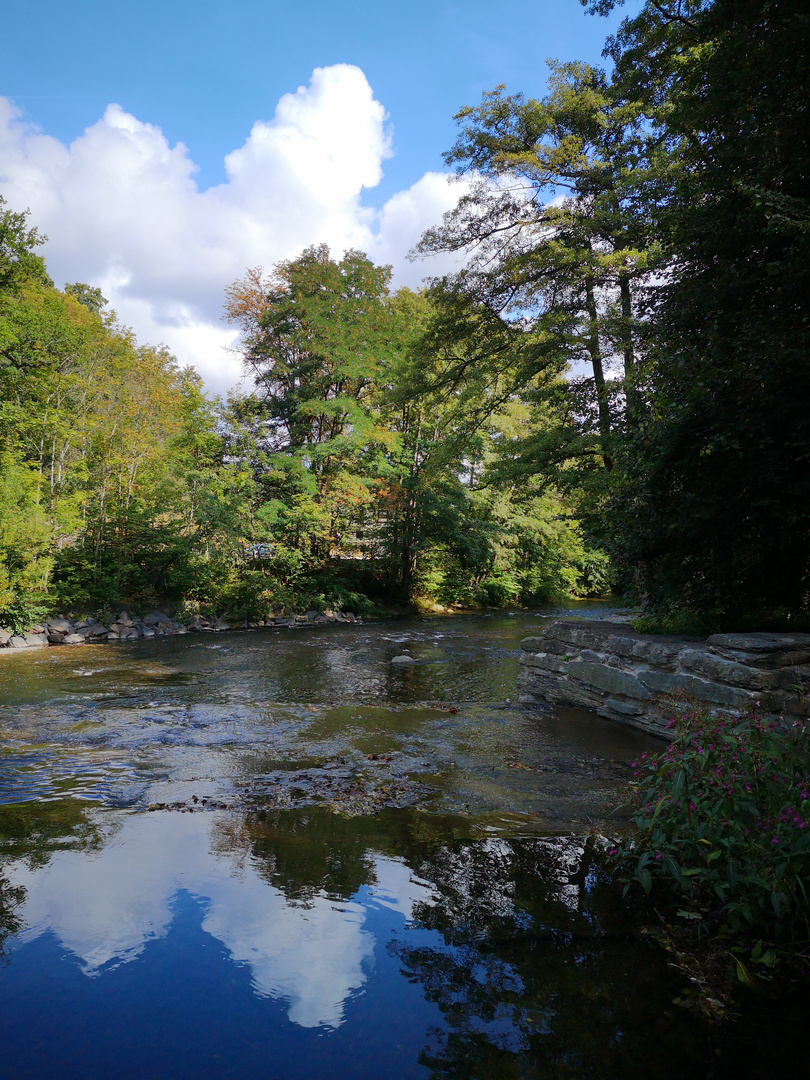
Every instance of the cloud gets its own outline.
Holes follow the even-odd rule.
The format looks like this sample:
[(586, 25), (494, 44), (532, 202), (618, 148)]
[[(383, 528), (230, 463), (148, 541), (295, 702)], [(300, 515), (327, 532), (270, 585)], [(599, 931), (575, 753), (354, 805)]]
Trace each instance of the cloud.
[(182, 142), (171, 147), (160, 129), (113, 104), (69, 146), (23, 122), (13, 103), (0, 97), (0, 188), (13, 209), (31, 208), (31, 222), (50, 237), (44, 251), (51, 274), (59, 285), (77, 280), (100, 286), (119, 314), (143, 342), (165, 343), (183, 363), (194, 363), (212, 390), (222, 391), (239, 379), (238, 362), (225, 350), (236, 335), (220, 321), (224, 289), (248, 267), (295, 257), (308, 245), (325, 242), (338, 254), (353, 247), (395, 267), (395, 284), (417, 285), (425, 274), (442, 272), (444, 265), (409, 264), (404, 256), (424, 230), (454, 205), (462, 190), (440, 173), (427, 173), (408, 190), (394, 195), (379, 212), (363, 204), (362, 195), (381, 181), (384, 161), (391, 156), (391, 134), (385, 113), (359, 67), (341, 64), (314, 70), (308, 85), (281, 97), (271, 121), (257, 121), (242, 146), (225, 156), (226, 183), (200, 191), (195, 178), (197, 168)]

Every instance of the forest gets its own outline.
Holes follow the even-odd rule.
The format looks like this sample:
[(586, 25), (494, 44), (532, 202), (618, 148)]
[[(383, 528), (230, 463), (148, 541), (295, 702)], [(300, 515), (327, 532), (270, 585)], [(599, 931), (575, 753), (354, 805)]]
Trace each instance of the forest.
[[(28, 216), (0, 201), (0, 625), (19, 631), (48, 614), (171, 605), (179, 612), (218, 612), (240, 619), (272, 612), (537, 605), (569, 596), (621, 595), (642, 609), (641, 626), (661, 630), (804, 628), (810, 619), (810, 294), (809, 13), (803, 0), (648, 0), (605, 45), (606, 69), (550, 60), (547, 93), (538, 99), (496, 87), (457, 114), (458, 136), (444, 161), (471, 182), (456, 208), (424, 235), (412, 255), (430, 271), (432, 253), (461, 252), (462, 270), (427, 281), (423, 290), (391, 289), (391, 271), (358, 251), (335, 253), (320, 244), (268, 269), (252, 268), (224, 288), (224, 318), (239, 330), (239, 350), (252, 387), (217, 400), (163, 348), (140, 344), (109, 308), (99, 289), (79, 282), (56, 288), (38, 251), (44, 239)], [(582, 0), (594, 16), (621, 5), (614, 0)]]

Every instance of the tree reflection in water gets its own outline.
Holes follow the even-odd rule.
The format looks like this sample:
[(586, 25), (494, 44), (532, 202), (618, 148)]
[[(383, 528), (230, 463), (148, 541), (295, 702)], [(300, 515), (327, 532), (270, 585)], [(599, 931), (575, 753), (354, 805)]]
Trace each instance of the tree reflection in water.
[(293, 903), (306, 904), (319, 895), (349, 901), (364, 886), (374, 886), (375, 857), (382, 855), (402, 860), (428, 887), (429, 899), (414, 902), (410, 932), (387, 943), (388, 953), (399, 960), (406, 978), (421, 985), (425, 998), (440, 1008), (446, 1026), (434, 1028), (418, 1059), (436, 1077), (483, 1080), (578, 1077), (681, 1080), (710, 1054), (706, 1029), (671, 1003), (681, 987), (677, 976), (666, 968), (662, 954), (636, 935), (638, 921), (600, 868), (600, 855), (590, 838), (555, 837), (543, 839), (472, 839), (468, 820), (407, 810), (389, 811), (373, 817), (342, 818), (316, 806), (303, 810), (251, 814), (219, 824), (222, 849), (248, 851), (260, 873)]
[(349, 817), (336, 814), (324, 807), (310, 806), (294, 810), (261, 811), (230, 817), (216, 823), (213, 849), (231, 853), (238, 850), (250, 855), (259, 873), (292, 902), (306, 902), (317, 894), (344, 901), (353, 898), (361, 887), (375, 884), (375, 865), (379, 856), (394, 858), (413, 868), (449, 843), (470, 836), (470, 822), (454, 815), (428, 815), (412, 809), (383, 809), (379, 814)]
[(8, 937), (18, 934), (22, 928), (22, 924), (17, 912), (25, 899), (25, 890), (21, 887), (11, 885), (6, 877), (0, 875), (0, 961), (6, 962), (8, 958), (5, 947), (5, 943)]
[[(522, 1080), (595, 1077), (599, 1080), (672, 1080), (754, 1076), (763, 1059), (748, 1035), (753, 1032), (773, 1059), (773, 1014), (729, 1032), (718, 1060), (710, 1029), (671, 1003), (682, 988), (681, 979), (637, 932), (640, 920), (601, 869), (594, 841), (577, 837), (521, 838), (484, 837), (471, 820), (401, 808), (350, 818), (317, 806), (267, 812), (116, 814), (88, 812), (71, 801), (0, 808), (0, 855), (10, 859), (5, 879), (0, 864), (0, 949), (16, 933), (36, 943), (50, 930), (65, 951), (39, 954), (57, 958), (38, 983), (29, 985), (21, 963), (6, 970), (7, 1030), (19, 1034), (19, 1019), (65, 1033), (64, 1017), (86, 1019), (89, 1000), (106, 1032), (108, 1052), (127, 1034), (142, 1002), (160, 1001), (169, 1021), (161, 1055), (179, 1053), (172, 1024), (198, 1026), (198, 1015), (185, 1006), (222, 1013), (224, 988), (232, 990), (224, 1030), (238, 1032), (247, 1059), (272, 1037), (282, 1053), (309, 1053), (306, 1075), (374, 1076), (390, 1051), (389, 1075), (416, 1075), (417, 1061), (436, 1080)], [(60, 959), (67, 953), (78, 959), (79, 973), (141, 987), (113, 1017)], [(343, 1072), (318, 1072), (326, 1045), (343, 1054)], [(215, 1027), (199, 1041), (199, 1060), (221, 1048)], [(271, 1009), (257, 1011), (256, 1001), (282, 1001), (286, 1028)], [(794, 1042), (802, 1034), (796, 1007), (790, 1015)], [(71, 1041), (68, 1051), (83, 1061), (87, 1048)], [(195, 941), (221, 943), (218, 951), (188, 946)], [(27, 1062), (30, 1048), (22, 1040), (14, 1053)], [(241, 967), (251, 972), (243, 987), (233, 971)], [(175, 989), (162, 999), (168, 970)], [(302, 1043), (307, 1033), (332, 1042)], [(191, 910), (182, 897), (203, 901)], [(67, 979), (71, 993), (54, 992)]]
[(434, 1030), (419, 1058), (435, 1078), (544, 1078), (595, 1076), (601, 1078), (684, 1077), (706, 1053), (707, 1039), (689, 1017), (670, 1006), (678, 985), (662, 967), (662, 959), (631, 935), (617, 893), (603, 877), (592, 841), (561, 838), (544, 840), (498, 840), (440, 848), (424, 859), (418, 871), (436, 886), (436, 903), (415, 905), (414, 925), (440, 933), (442, 945), (390, 944), (408, 976), (421, 983), (426, 998), (440, 1008), (448, 1027)]

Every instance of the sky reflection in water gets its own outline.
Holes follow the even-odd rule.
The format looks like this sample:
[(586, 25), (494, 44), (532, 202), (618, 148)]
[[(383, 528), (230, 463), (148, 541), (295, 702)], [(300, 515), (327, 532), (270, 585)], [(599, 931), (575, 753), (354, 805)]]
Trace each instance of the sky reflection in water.
[(398, 914), (403, 922), (411, 917), (413, 903), (430, 895), (399, 860), (376, 857), (373, 869), (374, 885), (365, 892), (363, 903), (317, 895), (293, 904), (260, 874), (260, 866), (243, 851), (219, 853), (212, 850), (212, 815), (155, 814), (125, 817), (115, 837), (100, 853), (56, 852), (46, 866), (32, 869), (19, 862), (5, 869), (11, 884), (26, 889), (26, 899), (17, 913), (27, 927), (11, 946), (14, 953), (44, 934), (52, 934), (77, 961), (83, 974), (94, 977), (142, 954), (148, 942), (166, 937), (175, 915), (174, 902), (181, 891), (203, 903), (202, 930), (221, 942), (234, 962), (249, 967), (252, 987), (257, 996), (285, 1000), (290, 1021), (306, 1028), (338, 1026), (342, 1022), (344, 1001), (364, 984), (373, 957), (374, 937), (364, 928), (367, 904), (381, 905)]
[[(534, 1080), (599, 1076), (600, 1080), (681, 1080), (684, 1075), (721, 1075), (702, 1027), (670, 1005), (681, 985), (660, 954), (632, 934), (633, 919), (604, 878), (595, 842), (581, 839), (590, 818), (608, 813), (631, 758), (652, 741), (583, 714), (529, 713), (513, 705), (519, 639), (538, 625), (529, 615), (345, 627), (311, 636), (234, 635), (6, 658), (0, 685), (0, 937), (9, 963), (0, 969), (0, 1077), (16, 1080), (219, 1080), (225, 1078)], [(368, 813), (345, 794), (411, 780), (423, 794), (418, 804)], [(332, 813), (323, 799), (333, 777), (343, 783), (346, 813)], [(406, 648), (418, 662), (403, 669), (389, 662)], [(304, 769), (301, 795), (282, 779)], [(173, 802), (191, 813), (153, 809)]]

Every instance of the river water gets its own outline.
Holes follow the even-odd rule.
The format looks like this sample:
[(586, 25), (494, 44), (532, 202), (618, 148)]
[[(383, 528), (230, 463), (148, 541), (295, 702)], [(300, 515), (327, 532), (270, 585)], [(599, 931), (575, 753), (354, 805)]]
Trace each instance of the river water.
[(519, 642), (544, 616), (522, 613), (228, 633), (0, 656), (0, 935), (6, 963), (0, 970), (0, 1077), (52, 1080), (283, 1078), (611, 1078), (751, 1075), (765, 1020), (721, 1038), (672, 1002), (684, 981), (638, 932), (638, 920), (604, 872), (600, 838), (628, 828), (621, 807), (631, 776), (629, 761), (656, 741), (584, 713), (524, 708), (515, 703)]

